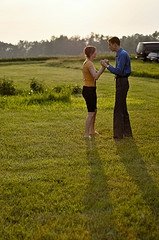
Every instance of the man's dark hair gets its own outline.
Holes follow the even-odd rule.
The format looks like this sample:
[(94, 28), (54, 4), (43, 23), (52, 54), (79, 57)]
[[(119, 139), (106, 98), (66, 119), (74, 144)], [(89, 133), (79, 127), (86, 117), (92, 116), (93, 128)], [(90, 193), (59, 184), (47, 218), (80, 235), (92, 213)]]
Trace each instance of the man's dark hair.
[(108, 42), (111, 42), (112, 44), (116, 43), (119, 47), (120, 45), (120, 39), (117, 37), (113, 37), (108, 40)]

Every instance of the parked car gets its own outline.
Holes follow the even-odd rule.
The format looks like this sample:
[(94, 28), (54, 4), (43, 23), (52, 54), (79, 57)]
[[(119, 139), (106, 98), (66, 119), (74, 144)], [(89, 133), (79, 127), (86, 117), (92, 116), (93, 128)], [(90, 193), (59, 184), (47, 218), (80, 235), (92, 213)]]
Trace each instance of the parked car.
[(155, 61), (159, 62), (159, 52), (150, 52), (147, 57), (148, 60)]
[(147, 58), (150, 53), (158, 53), (159, 51), (159, 42), (155, 41), (157, 42), (139, 42), (137, 46), (136, 51), (137, 56), (136, 57), (143, 60), (144, 61), (148, 60), (148, 58)]

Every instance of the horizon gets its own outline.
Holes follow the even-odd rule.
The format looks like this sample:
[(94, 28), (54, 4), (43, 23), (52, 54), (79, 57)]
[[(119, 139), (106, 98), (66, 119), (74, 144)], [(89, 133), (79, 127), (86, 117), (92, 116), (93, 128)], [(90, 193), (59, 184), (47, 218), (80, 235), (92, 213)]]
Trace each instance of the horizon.
[[(61, 36), (63, 35), (58, 36), (51, 35), (53, 36), (51, 36), (50, 39), (46, 39), (34, 40), (30, 40), (30, 41), (26, 39), (19, 39), (18, 42), (14, 43), (10, 42), (5, 42), (0, 39), (0, 42), (2, 42), (6, 44), (8, 44), (17, 45), (20, 41), (33, 42), (49, 41), (50, 43), (51, 39), (51, 37), (54, 36), (54, 37), (58, 39), (60, 36)], [(133, 33), (135, 34), (131, 34), (126, 36), (127, 35), (119, 36), (118, 36), (120, 39), (125, 36), (126, 38), (129, 37), (133, 36), (133, 35), (137, 34), (145, 36), (148, 36), (154, 34), (152, 33), (145, 34), (141, 33)], [(81, 36), (77, 35), (71, 36), (64, 35), (63, 36), (68, 38), (69, 39), (73, 37), (79, 37), (80, 39), (84, 39), (88, 37), (88, 39), (91, 35), (91, 32), (89, 35), (85, 36)], [(98, 34), (101, 36), (102, 35), (105, 37), (113, 37), (113, 35), (111, 36), (112, 35), (107, 35), (107, 36), (102, 34)], [(99, 33), (92, 33), (96, 35), (97, 34)]]

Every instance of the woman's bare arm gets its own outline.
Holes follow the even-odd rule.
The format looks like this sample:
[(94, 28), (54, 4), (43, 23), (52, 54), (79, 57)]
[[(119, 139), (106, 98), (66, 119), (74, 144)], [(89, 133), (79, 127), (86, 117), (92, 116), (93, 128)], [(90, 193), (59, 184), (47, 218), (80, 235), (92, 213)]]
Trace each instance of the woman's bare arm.
[(96, 71), (92, 65), (89, 69), (90, 72), (94, 79), (94, 80), (98, 80), (98, 79), (103, 72), (104, 72), (105, 68), (105, 66), (102, 66), (99, 71)]

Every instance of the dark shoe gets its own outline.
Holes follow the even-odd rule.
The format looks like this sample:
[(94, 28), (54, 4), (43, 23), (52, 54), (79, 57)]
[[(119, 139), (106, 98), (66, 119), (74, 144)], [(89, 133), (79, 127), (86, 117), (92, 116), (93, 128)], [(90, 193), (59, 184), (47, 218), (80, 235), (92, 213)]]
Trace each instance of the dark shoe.
[(124, 138), (114, 137), (113, 137), (115, 142), (117, 142), (123, 139)]
[(133, 136), (132, 135), (128, 135), (124, 134), (124, 137), (127, 138), (133, 138)]

